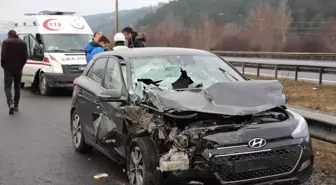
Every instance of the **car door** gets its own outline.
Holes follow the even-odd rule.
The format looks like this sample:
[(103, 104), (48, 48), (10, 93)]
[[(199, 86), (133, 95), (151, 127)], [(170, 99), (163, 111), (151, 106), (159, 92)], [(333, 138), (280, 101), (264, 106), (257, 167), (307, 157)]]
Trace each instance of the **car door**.
[(103, 57), (95, 60), (90, 69), (88, 73), (81, 79), (80, 84), (78, 91), (80, 97), (78, 109), (79, 111), (79, 115), (81, 119), (81, 123), (85, 126), (85, 131), (87, 138), (94, 142), (95, 139), (95, 134), (96, 130), (93, 123), (98, 119), (101, 111), (101, 106), (98, 100), (97, 95), (103, 91), (104, 91), (102, 84), (104, 77), (107, 61), (107, 57)]
[(44, 57), (43, 50), (39, 43), (36, 40), (33, 35), (29, 34), (19, 34), (19, 38), (25, 41), (27, 45), (28, 53), (28, 60), (22, 71), (22, 82), (25, 82), (32, 83), (34, 79), (34, 75), (36, 74), (36, 71), (42, 67), (46, 66), (48, 64), (45, 62), (43, 62)]
[[(99, 122), (96, 122), (98, 130), (96, 137), (96, 142), (100, 142), (105, 143), (107, 147), (113, 147), (116, 152), (122, 156), (125, 154), (125, 149), (124, 144), (126, 139), (124, 123), (123, 119), (117, 117), (117, 111), (118, 107), (122, 104), (122, 101), (116, 101), (114, 102), (102, 102), (100, 103), (103, 110), (100, 116)], [(127, 92), (125, 80), (126, 75), (124, 74), (124, 70), (122, 70), (120, 60), (115, 57), (109, 57), (106, 68), (105, 76), (103, 82), (102, 86), (107, 90), (114, 90), (119, 92), (123, 97), (127, 97)]]

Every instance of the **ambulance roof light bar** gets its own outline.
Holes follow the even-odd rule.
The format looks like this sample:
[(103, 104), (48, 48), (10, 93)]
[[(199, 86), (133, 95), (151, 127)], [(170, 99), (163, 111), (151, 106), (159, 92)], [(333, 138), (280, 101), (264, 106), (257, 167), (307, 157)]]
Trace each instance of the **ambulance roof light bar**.
[(41, 11), (37, 13), (26, 13), (23, 15), (28, 16), (43, 15), (73, 15), (77, 13), (75, 12), (69, 12), (53, 11)]

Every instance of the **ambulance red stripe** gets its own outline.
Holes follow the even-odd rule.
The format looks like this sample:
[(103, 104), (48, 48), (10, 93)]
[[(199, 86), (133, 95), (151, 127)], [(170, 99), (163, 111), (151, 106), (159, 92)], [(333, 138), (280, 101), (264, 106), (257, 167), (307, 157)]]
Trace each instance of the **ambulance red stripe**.
[(27, 60), (26, 64), (39, 65), (51, 66), (51, 64), (50, 63), (42, 62), (28, 61)]

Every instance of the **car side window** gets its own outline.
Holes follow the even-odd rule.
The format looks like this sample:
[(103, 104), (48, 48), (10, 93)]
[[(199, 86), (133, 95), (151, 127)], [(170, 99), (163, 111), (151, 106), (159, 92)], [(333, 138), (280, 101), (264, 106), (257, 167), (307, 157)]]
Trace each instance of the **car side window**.
[(120, 69), (120, 64), (117, 58), (109, 58), (108, 61), (107, 65), (106, 70), (103, 86), (107, 89), (112, 89), (119, 90), (121, 91), (123, 84), (122, 73)]
[(89, 78), (96, 82), (100, 84), (102, 83), (102, 79), (104, 78), (105, 67), (106, 67), (107, 58), (98, 58), (93, 64), (88, 75)]

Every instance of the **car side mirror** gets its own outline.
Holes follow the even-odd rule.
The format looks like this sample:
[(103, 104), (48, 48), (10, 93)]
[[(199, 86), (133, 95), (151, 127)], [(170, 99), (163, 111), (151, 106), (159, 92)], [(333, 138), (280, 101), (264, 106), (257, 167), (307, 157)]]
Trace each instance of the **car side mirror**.
[(104, 91), (100, 93), (97, 95), (100, 102), (123, 102), (126, 101), (122, 99), (121, 92), (120, 90), (110, 89), (105, 91)]

